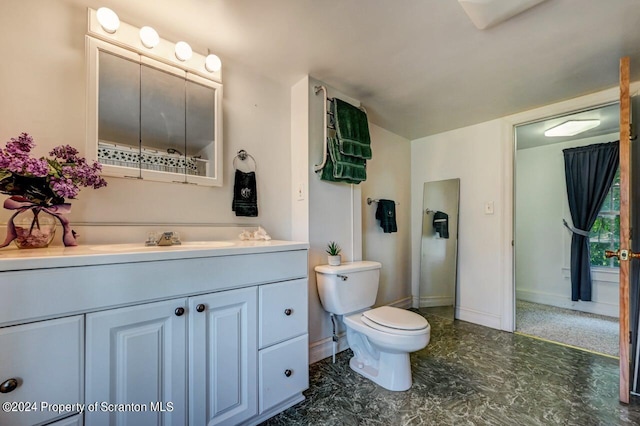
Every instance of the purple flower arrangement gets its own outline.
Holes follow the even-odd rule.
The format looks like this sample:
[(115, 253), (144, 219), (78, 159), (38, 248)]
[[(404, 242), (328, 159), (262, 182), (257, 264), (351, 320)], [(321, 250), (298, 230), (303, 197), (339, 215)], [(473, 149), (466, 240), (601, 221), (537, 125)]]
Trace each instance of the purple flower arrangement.
[(78, 150), (68, 145), (61, 145), (52, 149), (49, 154), (53, 158), (33, 158), (30, 154), (35, 144), (32, 137), (25, 132), (5, 143), (6, 147), (0, 150), (0, 192), (8, 195), (21, 197), (36, 205), (42, 206), (63, 205), (65, 198), (74, 199), (79, 192), (81, 187), (90, 187), (97, 189), (107, 185), (106, 181), (100, 176), (101, 166), (98, 162), (89, 163), (83, 158), (78, 156)]

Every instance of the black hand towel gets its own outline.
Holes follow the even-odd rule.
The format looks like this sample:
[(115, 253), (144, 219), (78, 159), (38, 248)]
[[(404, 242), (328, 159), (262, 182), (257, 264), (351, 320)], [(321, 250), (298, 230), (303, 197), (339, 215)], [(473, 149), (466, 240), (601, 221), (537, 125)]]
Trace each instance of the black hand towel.
[(395, 202), (392, 200), (380, 199), (378, 202), (378, 206), (376, 212), (376, 219), (380, 220), (380, 225), (384, 232), (384, 233), (388, 233), (397, 232), (397, 228), (395, 208)]
[(440, 211), (436, 211), (434, 215), (433, 224), (435, 231), (439, 236), (440, 238), (449, 239), (448, 218), (448, 214)]
[(232, 210), (235, 211), (236, 216), (241, 216), (254, 217), (258, 216), (257, 195), (257, 189), (255, 172), (246, 173), (236, 169), (235, 175), (234, 188), (234, 195), (232, 205)]

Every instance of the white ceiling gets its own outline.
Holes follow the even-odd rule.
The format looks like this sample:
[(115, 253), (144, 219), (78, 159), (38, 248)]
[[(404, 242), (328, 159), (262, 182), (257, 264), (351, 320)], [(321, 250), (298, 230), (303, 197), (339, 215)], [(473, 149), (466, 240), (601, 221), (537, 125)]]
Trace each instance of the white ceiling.
[(373, 123), (409, 139), (414, 139), (508, 115), (615, 86), (618, 79), (618, 61), (621, 56), (631, 56), (632, 80), (640, 80), (640, 0), (548, 0), (503, 23), (485, 30), (477, 30), (456, 0), (69, 0), (65, 1), (86, 7), (108, 6), (115, 10), (123, 21), (139, 26), (152, 24), (163, 38), (176, 41), (183, 38), (204, 54), (208, 48), (224, 60), (241, 63), (289, 86), (308, 74), (363, 102)]

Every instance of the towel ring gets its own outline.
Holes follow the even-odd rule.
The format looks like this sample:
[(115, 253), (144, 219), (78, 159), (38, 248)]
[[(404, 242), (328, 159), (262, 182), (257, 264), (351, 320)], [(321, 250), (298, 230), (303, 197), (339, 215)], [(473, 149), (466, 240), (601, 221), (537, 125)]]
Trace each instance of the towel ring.
[(236, 160), (240, 159), (240, 161), (246, 161), (248, 157), (249, 158), (253, 161), (253, 170), (249, 169), (250, 171), (254, 171), (255, 172), (257, 168), (257, 162), (256, 162), (254, 157), (246, 152), (246, 150), (242, 149), (241, 149), (234, 158), (233, 161), (233, 166), (237, 171)]

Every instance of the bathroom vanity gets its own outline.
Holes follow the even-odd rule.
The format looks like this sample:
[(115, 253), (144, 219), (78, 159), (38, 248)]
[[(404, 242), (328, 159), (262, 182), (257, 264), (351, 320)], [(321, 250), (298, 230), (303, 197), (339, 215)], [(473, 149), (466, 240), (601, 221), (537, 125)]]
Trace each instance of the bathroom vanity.
[(307, 244), (281, 241), (233, 241), (193, 243), (167, 247), (149, 247), (133, 244), (0, 251), (0, 404), (0, 425), (54, 424), (60, 425), (181, 425), (256, 424), (305, 399), (302, 393), (308, 386)]

